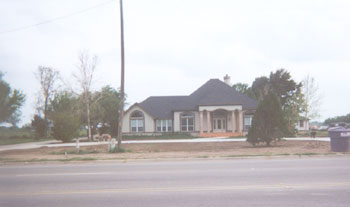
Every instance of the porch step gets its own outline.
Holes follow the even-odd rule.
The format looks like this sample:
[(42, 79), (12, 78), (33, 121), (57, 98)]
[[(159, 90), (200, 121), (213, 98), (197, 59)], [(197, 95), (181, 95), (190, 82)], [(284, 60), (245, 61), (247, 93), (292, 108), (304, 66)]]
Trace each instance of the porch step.
[(198, 134), (199, 137), (226, 137), (239, 136), (243, 136), (243, 134), (241, 133), (223, 132), (225, 133), (206, 133)]

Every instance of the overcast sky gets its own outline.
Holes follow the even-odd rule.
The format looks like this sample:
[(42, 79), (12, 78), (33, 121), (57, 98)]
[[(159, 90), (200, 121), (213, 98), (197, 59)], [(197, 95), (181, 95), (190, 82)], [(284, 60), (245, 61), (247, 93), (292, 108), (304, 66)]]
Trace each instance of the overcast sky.
[[(142, 101), (149, 96), (166, 95), (188, 95), (211, 78), (218, 78), (222, 80), (225, 74), (230, 74), (232, 83), (241, 82), (251, 85), (256, 77), (268, 76), (270, 72), (282, 68), (288, 70), (296, 81), (300, 81), (308, 75), (315, 78), (324, 97), (322, 106), (321, 119), (350, 113), (350, 4), (349, 0), (263, 0), (139, 0), (124, 0), (126, 67), (126, 83), (125, 90), (128, 96), (127, 102), (131, 104)], [(53, 67), (59, 71), (68, 83), (74, 85), (72, 74), (76, 69), (78, 51), (86, 50), (100, 58), (93, 89), (98, 89), (107, 84), (117, 89), (120, 85), (120, 56), (119, 1), (93, 0), (0, 0), (0, 71), (6, 72), (4, 78), (14, 88), (22, 90), (28, 96), (23, 111), (22, 123), (29, 123), (34, 113), (36, 94), (39, 89), (39, 83), (33, 74), (40, 65)], [(69, 16), (53, 22), (12, 32), (5, 32), (10, 30), (36, 24), (64, 16)], [(90, 10), (74, 15), (69, 15), (86, 9)]]

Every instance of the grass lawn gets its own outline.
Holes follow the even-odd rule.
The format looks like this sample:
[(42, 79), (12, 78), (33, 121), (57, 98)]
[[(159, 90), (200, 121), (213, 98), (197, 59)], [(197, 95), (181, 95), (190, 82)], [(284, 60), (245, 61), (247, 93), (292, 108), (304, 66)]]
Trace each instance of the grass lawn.
[(7, 145), (23, 143), (33, 142), (50, 140), (53, 139), (36, 139), (34, 134), (30, 129), (22, 128), (12, 128), (0, 127), (0, 145)]
[(36, 142), (43, 141), (52, 140), (52, 138), (42, 139), (31, 138), (23, 137), (8, 137), (6, 138), (0, 138), (0, 145), (7, 145), (16, 144), (32, 142)]
[[(310, 132), (312, 131), (301, 131), (297, 133), (297, 137), (310, 137)], [(329, 137), (328, 132), (329, 131), (316, 131), (316, 137)]]

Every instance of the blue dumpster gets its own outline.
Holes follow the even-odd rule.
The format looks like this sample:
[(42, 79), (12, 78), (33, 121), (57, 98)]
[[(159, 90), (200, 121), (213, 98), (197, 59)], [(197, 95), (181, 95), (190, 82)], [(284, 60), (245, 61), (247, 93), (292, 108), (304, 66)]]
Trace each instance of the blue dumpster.
[(342, 127), (333, 127), (328, 130), (328, 133), (330, 137), (331, 141), (331, 150), (334, 152), (349, 152), (350, 150), (350, 129), (349, 129)]

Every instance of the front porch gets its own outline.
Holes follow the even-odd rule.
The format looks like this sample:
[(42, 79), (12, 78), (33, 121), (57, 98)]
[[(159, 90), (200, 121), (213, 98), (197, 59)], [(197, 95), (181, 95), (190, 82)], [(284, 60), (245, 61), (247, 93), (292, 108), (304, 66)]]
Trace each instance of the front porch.
[(199, 136), (204, 137), (213, 137), (224, 136), (228, 137), (233, 136), (243, 136), (243, 111), (241, 106), (199, 106), (199, 125), (200, 131)]

